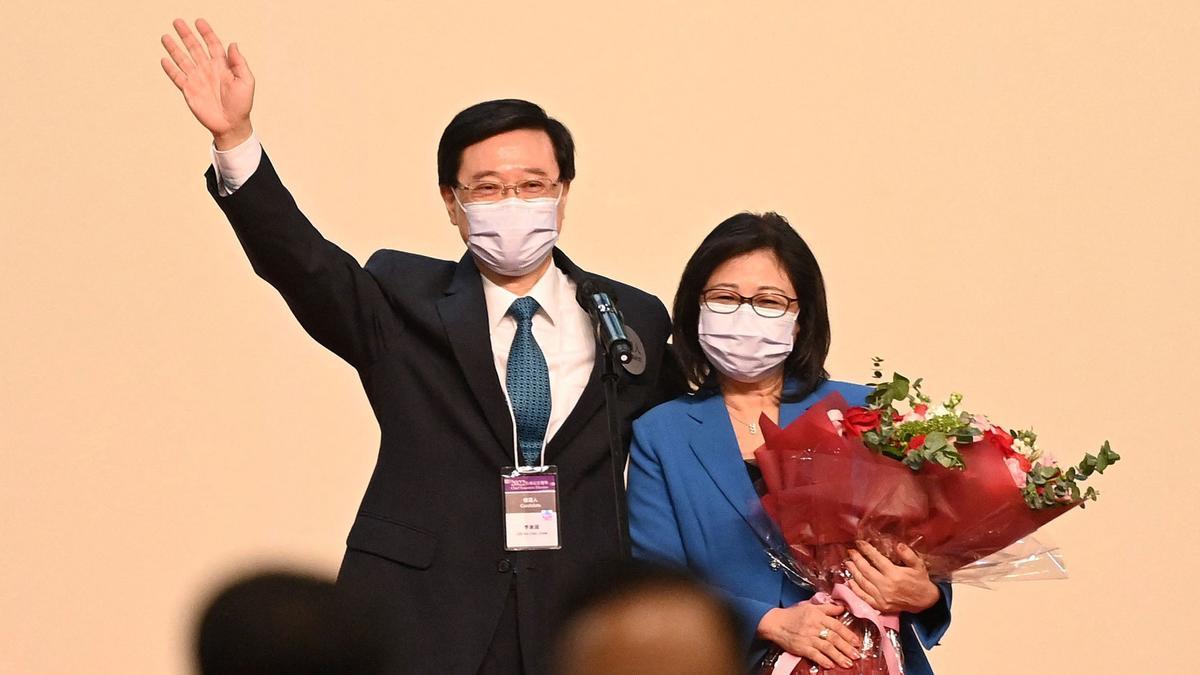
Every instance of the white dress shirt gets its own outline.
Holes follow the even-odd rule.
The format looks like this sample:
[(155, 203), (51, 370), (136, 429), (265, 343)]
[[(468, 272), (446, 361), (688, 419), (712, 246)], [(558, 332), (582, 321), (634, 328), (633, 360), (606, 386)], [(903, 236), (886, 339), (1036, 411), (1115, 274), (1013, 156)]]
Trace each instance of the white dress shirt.
[(217, 150), (214, 145), (210, 145), (213, 165), (216, 175), (219, 196), (227, 196), (233, 193), (245, 183), (257, 169), (261, 161), (263, 152), (261, 142), (253, 132), (250, 137), (237, 146), (225, 151)]
[[(552, 263), (526, 295), (537, 300), (540, 308), (533, 318), (532, 333), (547, 362), (551, 394), (551, 411), (545, 439), (548, 443), (577, 403), (589, 379), (595, 363), (596, 345), (591, 319), (576, 300), (576, 284)], [(481, 276), (496, 374), (507, 398), (506, 376), (508, 356), (517, 326), (516, 319), (506, 313), (518, 296)], [(226, 197), (241, 187), (258, 168), (262, 157), (262, 146), (255, 134), (246, 141), (224, 152), (212, 147), (212, 156), (219, 194)], [(517, 444), (514, 422), (514, 449)]]
[[(547, 362), (551, 395), (551, 410), (545, 438), (549, 441), (575, 406), (592, 372), (596, 354), (594, 331), (590, 318), (576, 300), (576, 285), (556, 265), (552, 264), (526, 295), (537, 300), (540, 308), (533, 318), (532, 333)], [(506, 377), (508, 357), (517, 326), (517, 320), (506, 313), (518, 296), (482, 276), (495, 369), (507, 396)]]

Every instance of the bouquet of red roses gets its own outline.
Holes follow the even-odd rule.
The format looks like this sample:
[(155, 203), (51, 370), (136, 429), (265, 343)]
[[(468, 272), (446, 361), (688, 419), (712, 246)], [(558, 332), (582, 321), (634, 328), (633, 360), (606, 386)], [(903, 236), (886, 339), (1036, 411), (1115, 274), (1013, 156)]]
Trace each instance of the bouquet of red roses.
[[(867, 541), (895, 561), (897, 545), (904, 544), (921, 556), (934, 580), (979, 583), (1017, 575), (1029, 561), (1047, 558), (1056, 563), (1053, 550), (1032, 548), (1028, 536), (1049, 521), (1097, 496), (1094, 488), (1081, 489), (1080, 483), (1120, 459), (1106, 441), (1097, 455), (1089, 454), (1077, 465), (1064, 468), (1037, 447), (1033, 431), (1005, 431), (982, 416), (961, 411), (958, 393), (936, 407), (921, 391), (921, 380), (913, 382), (897, 374), (889, 381), (878, 381), (865, 407), (850, 407), (836, 392), (818, 403), (783, 430), (762, 417), (765, 444), (755, 453), (767, 490), (761, 502), (783, 539), (783, 546), (768, 547), (768, 553), (798, 581), (818, 591), (814, 602), (838, 602), (848, 609), (841, 619), (862, 638), (862, 657), (851, 669), (833, 669), (830, 673), (902, 673), (902, 659), (898, 636), (899, 616), (876, 613), (848, 587), (845, 561), (858, 540)], [(775, 652), (763, 663), (766, 672), (823, 672), (809, 662)]]

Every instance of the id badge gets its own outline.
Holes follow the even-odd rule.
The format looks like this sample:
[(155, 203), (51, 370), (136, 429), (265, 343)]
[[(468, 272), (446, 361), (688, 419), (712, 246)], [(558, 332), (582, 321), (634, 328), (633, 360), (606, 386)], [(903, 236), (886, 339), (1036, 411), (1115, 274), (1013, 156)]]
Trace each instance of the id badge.
[(516, 469), (512, 467), (505, 467), (501, 476), (506, 549), (510, 551), (527, 550), (547, 550), (560, 548), (558, 509), (557, 466)]

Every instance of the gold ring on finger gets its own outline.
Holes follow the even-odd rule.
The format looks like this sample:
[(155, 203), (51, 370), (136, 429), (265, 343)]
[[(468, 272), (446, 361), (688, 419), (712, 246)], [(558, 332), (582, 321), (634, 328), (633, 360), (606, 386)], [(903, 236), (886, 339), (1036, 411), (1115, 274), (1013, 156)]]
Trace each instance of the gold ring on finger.
[(818, 634), (818, 638), (822, 640), (828, 640), (831, 633), (830, 629), (826, 627), (821, 629)]

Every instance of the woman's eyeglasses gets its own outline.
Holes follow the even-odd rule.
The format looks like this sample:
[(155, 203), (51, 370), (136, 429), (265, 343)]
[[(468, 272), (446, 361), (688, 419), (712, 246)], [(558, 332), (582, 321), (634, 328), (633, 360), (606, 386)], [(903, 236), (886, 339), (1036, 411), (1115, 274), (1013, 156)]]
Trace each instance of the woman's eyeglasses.
[(743, 304), (749, 304), (755, 313), (764, 318), (777, 318), (783, 316), (794, 303), (798, 302), (798, 298), (791, 298), (781, 294), (768, 292), (757, 294), (751, 297), (744, 296), (727, 289), (710, 289), (702, 292), (701, 301), (706, 308), (715, 313), (730, 314), (736, 311)]

